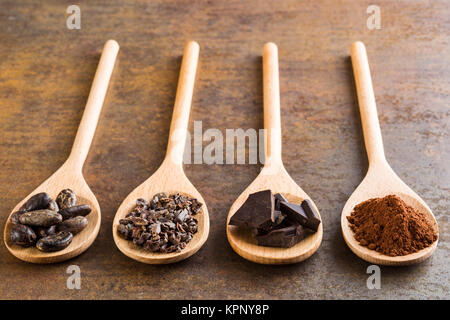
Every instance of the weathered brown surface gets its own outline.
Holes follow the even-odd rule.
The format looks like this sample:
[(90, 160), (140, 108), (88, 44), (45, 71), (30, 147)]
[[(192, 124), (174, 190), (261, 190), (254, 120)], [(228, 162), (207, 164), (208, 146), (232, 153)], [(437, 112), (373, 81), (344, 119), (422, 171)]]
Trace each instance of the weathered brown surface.
[[(449, 226), (447, 215), (450, 188), (449, 161), (450, 10), (447, 1), (377, 1), (382, 13), (382, 30), (369, 31), (366, 27), (368, 1), (118, 1), (91, 1), (82, 5), (82, 30), (67, 30), (65, 23), (67, 2), (2, 0), (0, 4), (0, 230), (13, 206), (56, 170), (68, 155), (87, 97), (102, 46), (107, 39), (114, 37), (122, 47), (84, 172), (87, 181), (99, 200), (103, 219), (100, 234), (90, 249), (79, 257), (63, 263), (43, 266), (24, 263), (11, 256), (1, 240), (0, 247), (0, 298), (17, 299), (78, 298), (82, 299), (257, 298), (311, 299), (327, 298), (449, 298)], [(289, 266), (263, 266), (244, 261), (228, 245), (225, 233), (225, 220), (231, 204), (258, 173), (260, 165), (185, 165), (187, 175), (207, 201), (211, 219), (210, 239), (195, 256), (174, 265), (154, 266), (138, 263), (121, 254), (114, 244), (111, 227), (115, 211), (125, 196), (157, 169), (164, 155), (181, 56), (185, 42), (194, 39), (201, 45), (200, 64), (194, 96), (191, 120), (203, 120), (203, 129), (256, 128), (262, 127), (261, 53), (264, 42), (275, 41), (279, 47), (284, 162), (289, 173), (315, 201), (323, 216), (324, 240), (318, 252), (305, 262)], [(367, 164), (349, 56), (350, 44), (356, 40), (365, 41), (368, 50), (387, 158), (398, 175), (428, 202), (440, 225), (440, 243), (433, 257), (418, 266), (403, 268), (382, 268), (381, 290), (367, 290), (367, 265), (346, 247), (341, 234), (339, 220), (344, 203), (364, 176)], [(82, 290), (66, 289), (66, 267), (78, 264), (82, 274)]]

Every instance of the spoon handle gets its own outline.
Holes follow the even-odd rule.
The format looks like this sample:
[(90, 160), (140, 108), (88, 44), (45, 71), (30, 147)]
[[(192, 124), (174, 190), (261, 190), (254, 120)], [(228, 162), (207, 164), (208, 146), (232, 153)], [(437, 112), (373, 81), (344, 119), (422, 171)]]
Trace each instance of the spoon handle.
[(275, 43), (265, 43), (263, 50), (263, 89), (264, 111), (265, 146), (265, 166), (268, 167), (274, 164), (279, 164), (282, 162), (281, 157), (281, 132), (280, 109), (279, 75), (278, 60), (278, 49)]
[(184, 150), (186, 139), (193, 92), (199, 53), (199, 47), (198, 43), (194, 41), (191, 41), (186, 44), (183, 55), (175, 101), (170, 129), (166, 158), (170, 158), (171, 162), (181, 167), (182, 166)]
[(386, 162), (384, 151), (382, 137), (377, 112), (375, 99), (366, 49), (362, 42), (356, 41), (351, 46), (351, 57), (353, 68), (361, 117), (366, 149), (368, 155), (369, 163), (370, 164), (377, 162)]
[(119, 50), (119, 46), (117, 42), (113, 40), (108, 40), (105, 44), (102, 53), (94, 78), (86, 105), (69, 158), (77, 169), (81, 170), (88, 153), (97, 125), (99, 117), (107, 90), (109, 82), (114, 66), (117, 55)]

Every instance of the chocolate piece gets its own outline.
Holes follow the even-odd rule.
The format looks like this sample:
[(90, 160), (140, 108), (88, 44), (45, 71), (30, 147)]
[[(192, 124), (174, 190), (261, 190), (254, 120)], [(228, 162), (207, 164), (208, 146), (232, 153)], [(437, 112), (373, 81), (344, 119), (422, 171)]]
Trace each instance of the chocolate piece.
[(309, 230), (317, 231), (320, 221), (318, 214), (309, 200), (302, 201), (302, 205), (291, 203), (280, 193), (273, 195), (270, 190), (265, 190), (249, 195), (248, 199), (243, 204), (230, 219), (229, 224), (249, 229), (253, 238), (257, 240), (258, 245), (263, 246), (289, 248), (301, 241)]
[(240, 208), (235, 213), (231, 218), (229, 224), (247, 228), (255, 228), (267, 230), (272, 226), (275, 221), (274, 212), (274, 198), (270, 190), (266, 190), (258, 192), (249, 195), (248, 198)]
[(308, 218), (306, 214), (302, 208), (298, 205), (293, 203), (289, 203), (281, 200), (280, 204), (280, 208), (282, 212), (286, 215), (289, 220), (296, 222), (301, 225), (302, 225), (306, 226), (308, 219)]
[(286, 248), (290, 248), (296, 244), (304, 238), (304, 231), (302, 226), (291, 225), (283, 228), (275, 229), (264, 235), (260, 235), (254, 236), (260, 246), (279, 247)]
[(301, 204), (301, 206), (306, 214), (308, 218), (309, 222), (312, 228), (310, 229), (317, 231), (319, 225), (321, 221), (317, 212), (314, 208), (311, 201), (309, 199), (305, 199)]
[[(270, 231), (276, 228), (280, 228), (284, 220), (285, 221), (286, 220), (284, 215), (280, 211), (276, 210), (274, 210), (274, 220), (276, 221), (271, 221), (264, 224), (261, 227), (257, 228), (252, 228), (252, 233), (255, 235), (260, 235), (265, 234)], [(284, 224), (284, 226), (288, 226), (292, 224)]]
[(280, 193), (278, 193), (274, 195), (275, 203), (275, 210), (280, 210), (280, 203), (281, 201), (290, 202)]
[(284, 221), (285, 217), (281, 212), (282, 211), (276, 210), (274, 210), (274, 221), (273, 225), (274, 227), (278, 225)]
[[(307, 215), (301, 205), (281, 201), (280, 204), (281, 211), (286, 215), (288, 219), (297, 222), (297, 223), (314, 231), (317, 231), (318, 225), (317, 220), (315, 219), (309, 219)], [(319, 222), (320, 224), (320, 219)]]

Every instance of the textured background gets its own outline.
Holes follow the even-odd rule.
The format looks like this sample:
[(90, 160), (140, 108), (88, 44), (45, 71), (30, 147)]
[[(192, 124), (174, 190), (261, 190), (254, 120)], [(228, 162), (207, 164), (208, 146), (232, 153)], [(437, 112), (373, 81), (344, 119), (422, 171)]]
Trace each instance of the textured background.
[[(42, 266), (25, 263), (12, 257), (0, 241), (0, 298), (160, 299), (175, 298), (273, 298), (292, 299), (343, 298), (449, 298), (449, 242), (447, 209), (449, 205), (450, 175), (449, 171), (450, 11), (447, 1), (376, 1), (381, 8), (382, 30), (368, 31), (366, 8), (372, 1), (146, 1), (92, 1), (81, 3), (82, 30), (68, 30), (65, 25), (67, 1), (0, 0), (0, 230), (14, 205), (55, 171), (68, 156), (84, 107), (103, 43), (111, 37), (122, 46), (94, 140), (84, 168), (85, 178), (98, 198), (102, 211), (102, 224), (99, 236), (90, 249), (77, 258), (59, 264)], [(115, 211), (125, 196), (157, 169), (164, 156), (182, 51), (186, 41), (193, 39), (201, 44), (200, 61), (191, 114), (191, 130), (195, 119), (203, 121), (203, 129), (262, 128), (262, 86), (261, 53), (264, 42), (273, 41), (279, 45), (284, 164), (294, 179), (315, 201), (323, 218), (324, 238), (320, 249), (306, 262), (288, 266), (266, 266), (253, 264), (236, 255), (226, 240), (225, 223), (228, 209), (236, 198), (259, 172), (260, 165), (185, 165), (186, 174), (204, 197), (210, 210), (211, 232), (205, 246), (191, 259), (172, 265), (154, 266), (138, 263), (121, 254), (113, 242), (111, 227)], [(361, 39), (367, 46), (387, 158), (398, 175), (428, 202), (440, 225), (440, 242), (434, 256), (420, 265), (402, 268), (382, 267), (381, 290), (367, 290), (367, 265), (347, 248), (340, 231), (340, 216), (344, 203), (365, 175), (367, 164), (349, 55), (350, 43)], [(82, 290), (68, 290), (66, 268), (72, 264), (81, 266)]]

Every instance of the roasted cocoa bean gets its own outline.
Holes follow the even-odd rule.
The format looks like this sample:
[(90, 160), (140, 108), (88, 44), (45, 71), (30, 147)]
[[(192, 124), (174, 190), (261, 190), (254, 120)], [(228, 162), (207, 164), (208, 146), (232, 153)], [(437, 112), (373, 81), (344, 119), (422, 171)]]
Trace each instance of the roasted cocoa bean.
[(56, 202), (60, 210), (75, 206), (77, 201), (77, 198), (74, 192), (70, 189), (63, 189), (58, 195), (56, 199)]
[(87, 218), (83, 216), (77, 216), (72, 218), (71, 218), (64, 221), (57, 226), (58, 231), (66, 231), (70, 232), (74, 235), (80, 232), (87, 226), (88, 222)]
[(40, 250), (46, 252), (60, 251), (69, 246), (72, 241), (73, 237), (72, 233), (67, 231), (62, 231), (52, 235), (48, 236), (40, 239), (36, 244), (36, 247)]
[(15, 211), (17, 212), (12, 213), (10, 217), (10, 222), (13, 224), (18, 224), (20, 223), (19, 218), (24, 212), (20, 211)]
[(40, 238), (55, 234), (57, 230), (57, 225), (53, 225), (49, 227), (38, 227), (36, 231), (37, 236)]
[(26, 247), (29, 247), (34, 245), (37, 237), (35, 233), (30, 227), (20, 224), (14, 224), (12, 227), (10, 234), (10, 238), (13, 243)]
[(47, 208), (51, 200), (50, 196), (47, 193), (43, 192), (34, 195), (27, 200), (19, 209), (18, 211), (23, 212), (45, 209)]
[(91, 211), (91, 207), (89, 205), (83, 204), (85, 205), (79, 205), (66, 208), (59, 210), (59, 215), (60, 213), (63, 218), (63, 220), (65, 220), (78, 216), (84, 216), (88, 215)]
[(55, 200), (51, 199), (51, 201), (50, 201), (48, 206), (47, 209), (58, 212), (59, 210), (59, 208)]
[(31, 226), (49, 227), (52, 225), (60, 223), (62, 220), (62, 216), (56, 212), (48, 209), (44, 209), (42, 210), (37, 210), (23, 213), (19, 218), (20, 223)]
[[(16, 244), (27, 247), (35, 245), (39, 250), (47, 252), (58, 251), (63, 249), (71, 244), (74, 234), (78, 233), (87, 226), (88, 220), (84, 217), (92, 211), (89, 205), (76, 205), (77, 198), (74, 192), (70, 189), (65, 189), (60, 192), (55, 200), (51, 199), (49, 195), (45, 192), (33, 195), (22, 205), (18, 211), (12, 213), (9, 220), (12, 224), (10, 235), (11, 241)], [(136, 226), (132, 222), (128, 225), (124, 225), (125, 232), (124, 237), (128, 234), (130, 238)], [(148, 209), (148, 203), (141, 199), (140, 211)], [(142, 235), (143, 229), (140, 232), (144, 242), (151, 236)], [(141, 222), (148, 223), (143, 218)], [(138, 215), (136, 219), (140, 219)]]

